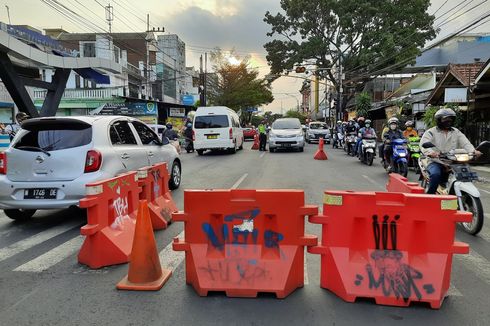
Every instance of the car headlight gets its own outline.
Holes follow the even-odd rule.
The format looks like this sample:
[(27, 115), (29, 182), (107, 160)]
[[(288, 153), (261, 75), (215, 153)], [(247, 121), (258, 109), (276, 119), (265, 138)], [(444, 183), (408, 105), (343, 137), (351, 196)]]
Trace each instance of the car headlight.
[(271, 138), (275, 138), (276, 136), (277, 135), (271, 132), (269, 132), (269, 137)]
[(470, 160), (470, 158), (468, 154), (455, 154), (456, 161), (461, 162), (466, 162)]

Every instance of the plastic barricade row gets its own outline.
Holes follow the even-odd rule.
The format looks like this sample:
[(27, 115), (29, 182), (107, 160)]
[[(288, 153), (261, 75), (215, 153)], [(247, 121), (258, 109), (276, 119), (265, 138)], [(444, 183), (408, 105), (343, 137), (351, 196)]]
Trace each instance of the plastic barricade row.
[(320, 246), (307, 248), (310, 253), (321, 255), (321, 287), (328, 289), (346, 301), (353, 302), (359, 297), (374, 298), (377, 304), (400, 306), (407, 306), (412, 302), (428, 302), (432, 308), (440, 308), (449, 288), (453, 254), (467, 254), (470, 248), (464, 243), (454, 242), (456, 222), (471, 222), (471, 214), (457, 211), (456, 197), (395, 193), (351, 192), (327, 191), (324, 198), (323, 215), (308, 218), (311, 223), (322, 224), (322, 237)]
[(172, 198), (168, 185), (170, 176), (169, 175), (166, 162), (155, 165), (146, 167), (138, 170), (138, 183), (141, 188), (140, 200), (146, 200), (148, 204), (153, 230), (166, 229), (172, 218), (172, 213), (178, 211), (177, 207)]
[(81, 228), (81, 234), (86, 237), (78, 255), (78, 261), (92, 268), (100, 268), (106, 266), (128, 262), (134, 235), (140, 189), (137, 182), (137, 172), (131, 172), (114, 178), (86, 185), (87, 196), (80, 201), (80, 208), (87, 208), (87, 224)]
[(174, 221), (183, 221), (185, 225), (185, 240), (174, 239), (173, 250), (186, 252), (186, 282), (193, 285), (198, 295), (205, 296), (211, 291), (225, 292), (227, 296), (238, 297), (256, 297), (259, 292), (275, 293), (278, 298), (284, 298), (296, 289), (304, 285), (304, 247), (317, 245), (317, 236), (304, 235), (305, 222), (303, 217), (317, 214), (318, 206), (304, 206), (304, 191), (296, 190), (189, 190), (184, 193), (184, 211), (173, 214)]
[(425, 194), (424, 188), (420, 187), (418, 183), (414, 182), (409, 182), (407, 178), (395, 173), (390, 173), (389, 178), (386, 188), (388, 192), (393, 192), (412, 193)]

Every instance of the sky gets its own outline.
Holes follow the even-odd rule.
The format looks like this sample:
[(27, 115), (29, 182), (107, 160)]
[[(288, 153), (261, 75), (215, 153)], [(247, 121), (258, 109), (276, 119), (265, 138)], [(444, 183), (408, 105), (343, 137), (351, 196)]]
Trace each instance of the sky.
[[(280, 11), (280, 0), (110, 0), (4, 0), (0, 10), (0, 21), (9, 22), (5, 5), (9, 7), (11, 23), (16, 24), (27, 24), (40, 29), (47, 28), (62, 27), (70, 32), (94, 32), (93, 28), (108, 29), (107, 24), (104, 20), (104, 6), (110, 2), (114, 9), (114, 19), (113, 32), (131, 32), (146, 30), (146, 14), (150, 13), (150, 25), (156, 27), (165, 27), (166, 33), (177, 34), (186, 44), (186, 65), (198, 68), (200, 55), (217, 47), (227, 50), (235, 49), (238, 55), (250, 55), (252, 66), (258, 69), (261, 75), (267, 74), (269, 70), (263, 45), (272, 39), (265, 34), (271, 29), (263, 20), (266, 11), (273, 13)], [(455, 6), (460, 5), (452, 17), (463, 14), (450, 23), (443, 26), (436, 40), (446, 35), (472, 21), (483, 13), (490, 11), (490, 0), (432, 0), (429, 12), (439, 17)], [(272, 86), (275, 100), (264, 109), (281, 113), (281, 108), (285, 111), (296, 106), (302, 100), (299, 91), (303, 80), (283, 77), (275, 81)], [(57, 1), (72, 9), (95, 24), (91, 29), (86, 25), (76, 25), (48, 6), (45, 1)], [(490, 19), (488, 22), (472, 32), (490, 32)], [(436, 20), (436, 24), (447, 19), (447, 15)], [(482, 4), (473, 10), (463, 13), (482, 2)]]

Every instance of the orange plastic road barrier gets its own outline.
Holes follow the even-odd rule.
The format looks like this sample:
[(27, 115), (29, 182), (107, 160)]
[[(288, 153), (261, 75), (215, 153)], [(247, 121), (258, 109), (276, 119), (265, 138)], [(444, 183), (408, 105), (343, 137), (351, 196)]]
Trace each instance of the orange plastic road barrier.
[(138, 170), (138, 183), (142, 190), (139, 196), (140, 200), (147, 200), (152, 224), (155, 230), (165, 229), (171, 221), (172, 213), (178, 211), (177, 207), (172, 198), (168, 185), (170, 176), (168, 172), (166, 163), (159, 164), (143, 168)]
[(174, 239), (173, 250), (186, 252), (186, 282), (192, 284), (199, 296), (206, 296), (209, 291), (224, 291), (228, 297), (256, 297), (259, 292), (275, 293), (277, 298), (284, 298), (296, 289), (304, 285), (304, 246), (313, 246), (317, 244), (317, 237), (304, 234), (305, 222), (303, 218), (307, 215), (315, 215), (318, 210), (318, 206), (304, 206), (304, 191), (296, 190), (193, 190), (184, 192), (184, 203), (185, 211), (173, 214), (174, 221), (185, 221), (185, 240)]
[(138, 204), (139, 188), (137, 182), (137, 175), (135, 171), (114, 178), (86, 185), (87, 196), (80, 201), (80, 208), (87, 208), (87, 224), (81, 228), (81, 234), (87, 236), (78, 255), (78, 261), (92, 268), (100, 268), (106, 266), (128, 262), (134, 234)]
[(118, 290), (138, 290), (143, 291), (158, 290), (162, 288), (165, 283), (170, 277), (172, 273), (171, 270), (162, 269), (159, 258), (155, 239), (149, 214), (149, 210), (148, 203), (142, 199), (139, 204), (138, 214), (134, 239), (130, 259), (128, 275), (121, 280), (116, 286)]
[(254, 142), (251, 149), (254, 150), (258, 150), (260, 146), (259, 143), (259, 138), (258, 134), (255, 134), (254, 137)]
[(395, 173), (391, 173), (389, 176), (389, 180), (386, 186), (387, 192), (391, 192), (414, 193), (423, 194), (425, 193), (424, 188), (420, 187), (418, 183), (414, 182), (409, 182), (407, 178)]
[(328, 158), (325, 151), (324, 150), (324, 140), (325, 139), (321, 138), (319, 140), (319, 147), (317, 151), (314, 156), (314, 159), (317, 160), (327, 160)]
[(321, 287), (328, 289), (346, 301), (353, 302), (359, 297), (374, 298), (377, 304), (399, 306), (408, 306), (412, 302), (425, 302), (435, 309), (440, 308), (449, 288), (453, 254), (467, 254), (470, 248), (466, 243), (454, 242), (456, 222), (469, 222), (472, 218), (472, 214), (457, 211), (457, 197), (397, 193), (351, 192), (342, 192), (326, 191), (324, 199), (323, 216), (310, 217), (309, 222), (323, 225), (321, 246), (308, 248), (309, 253), (321, 254)]

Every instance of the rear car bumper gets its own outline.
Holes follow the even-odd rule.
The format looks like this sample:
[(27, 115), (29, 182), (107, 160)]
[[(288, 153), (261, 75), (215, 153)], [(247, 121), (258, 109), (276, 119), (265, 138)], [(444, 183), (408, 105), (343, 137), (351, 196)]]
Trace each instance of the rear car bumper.
[[(0, 209), (57, 209), (70, 207), (79, 205), (79, 200), (85, 197), (85, 184), (112, 177), (102, 172), (95, 172), (81, 175), (78, 179), (70, 181), (38, 182), (15, 182), (11, 181), (4, 175), (0, 176)], [(57, 189), (57, 195), (56, 199), (24, 199), (24, 189), (35, 189), (37, 188), (46, 188)]]
[(226, 149), (233, 148), (235, 145), (233, 141), (234, 140), (229, 139), (227, 140), (221, 140), (195, 141), (194, 144), (194, 149), (197, 150), (222, 149)]

